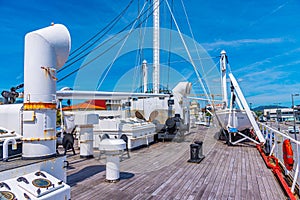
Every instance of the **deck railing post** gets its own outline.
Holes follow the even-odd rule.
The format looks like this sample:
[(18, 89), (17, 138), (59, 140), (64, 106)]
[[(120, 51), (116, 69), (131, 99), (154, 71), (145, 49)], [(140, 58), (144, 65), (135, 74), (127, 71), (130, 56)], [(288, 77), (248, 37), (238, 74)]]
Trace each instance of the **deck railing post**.
[(274, 143), (276, 144), (275, 155), (277, 158), (278, 156), (278, 145), (279, 147), (278, 143), (279, 145), (278, 140), (277, 134), (274, 134)]
[(296, 170), (294, 177), (293, 184), (292, 182), (291, 192), (294, 193), (294, 190), (297, 182), (299, 171), (299, 161), (298, 163), (299, 157), (299, 146), (300, 145), (296, 144), (297, 151), (296, 152), (297, 161)]
[[(284, 174), (287, 175), (290, 173), (293, 175), (293, 180), (292, 187), (290, 188), (293, 193), (294, 191), (297, 183), (300, 183), (300, 173), (299, 175), (300, 167), (299, 163), (300, 159), (300, 154), (299, 156), (300, 148), (300, 142), (291, 137), (285, 133), (279, 131), (271, 127), (266, 124), (260, 123), (258, 122), (260, 130), (261, 130), (266, 140), (270, 140), (268, 142), (271, 148), (270, 154), (274, 154), (276, 158), (278, 158), (281, 163), (284, 163), (283, 159), (283, 155), (280, 150), (282, 149), (283, 141), (286, 139), (290, 139), (290, 141), (295, 144), (293, 144), (294, 148), (294, 156), (295, 162), (294, 160), (295, 167), (293, 170), (289, 171), (285, 168), (284, 169)], [(273, 137), (274, 134), (274, 139)]]

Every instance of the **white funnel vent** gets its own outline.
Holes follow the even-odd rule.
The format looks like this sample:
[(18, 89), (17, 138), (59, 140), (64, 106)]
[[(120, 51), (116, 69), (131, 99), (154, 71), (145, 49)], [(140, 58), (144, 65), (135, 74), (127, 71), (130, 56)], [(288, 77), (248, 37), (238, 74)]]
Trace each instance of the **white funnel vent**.
[(59, 24), (28, 33), (25, 37), (24, 80), (24, 87), (23, 140), (23, 158), (30, 159), (49, 157), (56, 155), (56, 102), (55, 98), (56, 94), (56, 70), (62, 67), (68, 58), (70, 49), (70, 36), (69, 32), (65, 26)]

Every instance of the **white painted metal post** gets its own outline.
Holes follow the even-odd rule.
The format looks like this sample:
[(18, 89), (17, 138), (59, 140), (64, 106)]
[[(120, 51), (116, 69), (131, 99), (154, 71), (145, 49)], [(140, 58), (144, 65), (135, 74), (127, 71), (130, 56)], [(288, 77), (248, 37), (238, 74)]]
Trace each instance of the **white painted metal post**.
[(294, 190), (296, 185), (299, 172), (299, 161), (298, 163), (299, 159), (299, 156), (298, 158), (299, 154), (299, 145), (297, 144), (296, 143), (297, 147), (297, 160), (296, 171), (294, 177), (293, 184), (292, 182), (291, 192), (294, 193)]
[(148, 71), (147, 62), (145, 59), (142, 64), (143, 76), (143, 89), (144, 93), (146, 93), (148, 89), (148, 84), (147, 86), (148, 82)]
[(229, 73), (229, 75), (230, 79), (239, 98), (242, 104), (253, 127), (256, 134), (257, 135), (260, 142), (265, 143), (265, 139), (262, 134), (252, 114), (244, 96), (238, 84), (238, 83), (232, 73)]
[(224, 103), (224, 107), (227, 108), (228, 104), (227, 95), (227, 88), (226, 75), (226, 71), (227, 59), (225, 50), (223, 50), (221, 51), (220, 64), (220, 69), (222, 73), (221, 76), (222, 93), (222, 102)]
[(153, 93), (157, 94), (159, 93), (160, 75), (160, 54), (159, 50), (160, 46), (160, 35), (159, 12), (159, 0), (153, 0)]

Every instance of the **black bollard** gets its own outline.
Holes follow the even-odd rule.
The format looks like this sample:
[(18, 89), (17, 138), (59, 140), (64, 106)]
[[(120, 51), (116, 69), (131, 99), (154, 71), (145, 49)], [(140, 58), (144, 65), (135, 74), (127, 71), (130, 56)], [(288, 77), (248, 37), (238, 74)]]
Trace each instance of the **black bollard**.
[(190, 160), (189, 158), (188, 162), (195, 163), (200, 163), (201, 159), (199, 157), (199, 150), (200, 146), (197, 144), (191, 144), (190, 147)]
[(265, 155), (269, 156), (271, 151), (270, 141), (267, 139), (265, 144), (264, 145), (264, 151)]
[(203, 147), (203, 141), (195, 141), (194, 143), (199, 145), (199, 152), (198, 157), (200, 160), (201, 162), (205, 157), (203, 154), (203, 150), (202, 145)]

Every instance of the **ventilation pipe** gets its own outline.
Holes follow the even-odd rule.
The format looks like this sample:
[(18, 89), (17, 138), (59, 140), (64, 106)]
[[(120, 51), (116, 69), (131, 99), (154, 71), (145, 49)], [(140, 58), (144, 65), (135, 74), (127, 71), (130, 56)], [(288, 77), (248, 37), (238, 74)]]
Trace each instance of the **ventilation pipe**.
[(148, 71), (147, 62), (145, 59), (142, 64), (143, 74), (143, 89), (144, 93), (146, 93), (148, 89), (148, 84), (147, 86), (148, 82)]
[(70, 50), (70, 36), (69, 32), (65, 26), (60, 24), (52, 24), (52, 26), (28, 33), (25, 37), (24, 74), (24, 95), (23, 130), (23, 159), (35, 159), (51, 157), (56, 155), (56, 75), (56, 71), (62, 67), (68, 58)]

